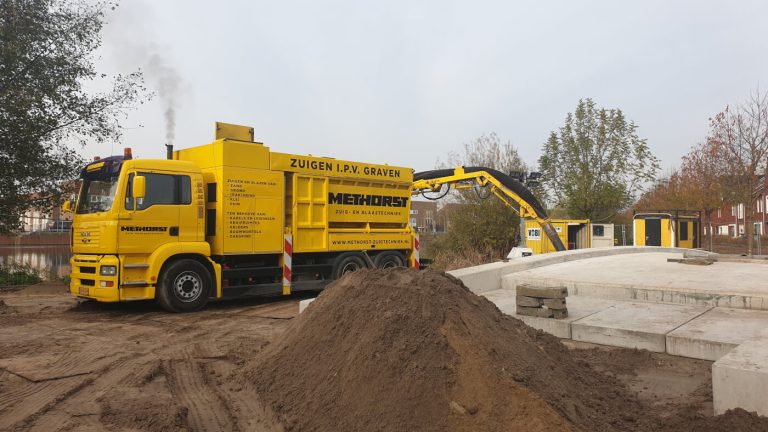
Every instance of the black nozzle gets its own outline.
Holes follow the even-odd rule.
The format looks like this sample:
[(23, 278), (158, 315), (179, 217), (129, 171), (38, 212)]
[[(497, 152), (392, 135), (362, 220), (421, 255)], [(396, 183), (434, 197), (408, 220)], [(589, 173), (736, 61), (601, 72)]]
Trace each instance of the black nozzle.
[(167, 158), (168, 160), (172, 160), (173, 158), (173, 144), (165, 144), (167, 153)]

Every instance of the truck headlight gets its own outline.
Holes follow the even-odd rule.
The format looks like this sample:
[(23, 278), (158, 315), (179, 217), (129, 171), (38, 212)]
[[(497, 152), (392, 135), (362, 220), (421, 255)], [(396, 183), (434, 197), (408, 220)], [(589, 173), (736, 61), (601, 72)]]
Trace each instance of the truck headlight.
[(101, 266), (100, 271), (100, 275), (105, 276), (112, 276), (116, 275), (116, 266)]

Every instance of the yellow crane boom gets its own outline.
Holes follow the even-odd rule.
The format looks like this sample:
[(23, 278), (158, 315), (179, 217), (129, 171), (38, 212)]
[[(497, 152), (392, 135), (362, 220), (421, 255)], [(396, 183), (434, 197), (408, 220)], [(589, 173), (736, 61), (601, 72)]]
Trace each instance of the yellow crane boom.
[(412, 194), (419, 194), (427, 191), (438, 192), (445, 185), (451, 186), (457, 189), (475, 187), (490, 187), (492, 193), (504, 203), (517, 211), (521, 218), (532, 218), (537, 221), (557, 251), (565, 251), (565, 247), (550, 221), (543, 206), (527, 187), (511, 177), (495, 169), (484, 167), (460, 167), (453, 169), (435, 170), (415, 173), (412, 188)]

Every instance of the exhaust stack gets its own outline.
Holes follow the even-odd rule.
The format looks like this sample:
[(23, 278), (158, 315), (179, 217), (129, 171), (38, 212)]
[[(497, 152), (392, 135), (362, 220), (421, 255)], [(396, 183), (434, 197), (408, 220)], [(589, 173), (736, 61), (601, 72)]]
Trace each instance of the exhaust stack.
[(173, 144), (165, 144), (166, 147), (167, 157), (168, 160), (173, 160), (173, 148), (174, 148)]

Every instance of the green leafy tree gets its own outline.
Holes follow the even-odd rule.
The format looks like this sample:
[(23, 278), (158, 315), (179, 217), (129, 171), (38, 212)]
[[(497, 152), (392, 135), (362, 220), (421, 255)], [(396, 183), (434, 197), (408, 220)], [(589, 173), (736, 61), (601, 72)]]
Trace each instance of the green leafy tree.
[[(18, 228), (20, 215), (29, 208), (48, 209), (60, 202), (61, 190), (66, 180), (74, 178), (82, 161), (75, 148), (89, 142), (105, 142), (119, 139), (121, 134), (120, 121), (131, 107), (147, 97), (140, 72), (108, 78), (94, 67), (94, 52), (101, 44), (100, 34), (107, 10), (114, 7), (112, 3), (54, 0), (0, 0), (0, 168), (0, 233)], [(102, 92), (87, 92), (85, 86), (91, 82), (110, 88)]]
[[(503, 257), (515, 244), (519, 229), (519, 218), (516, 212), (498, 199), (486, 188), (459, 189), (449, 199), (458, 204), (451, 209), (445, 234), (435, 241), (433, 248), (438, 267), (451, 267), (450, 262), (439, 262), (454, 260), (466, 266)], [(463, 153), (449, 153), (447, 161), (437, 163), (442, 168), (452, 168), (458, 166), (479, 166), (491, 168), (504, 172), (517, 171), (524, 171), (526, 167), (517, 150), (510, 142), (503, 143), (494, 132), (464, 144)], [(455, 259), (455, 254), (473, 258), (474, 263)]]
[(539, 161), (543, 184), (556, 205), (563, 208), (571, 218), (588, 218), (594, 220), (606, 220), (629, 206), (645, 184), (653, 180), (659, 168), (659, 160), (651, 153), (645, 139), (638, 137), (635, 123), (627, 120), (621, 110), (597, 108), (591, 99), (581, 99), (573, 113), (568, 113), (563, 126), (557, 132), (553, 131), (545, 144)]

